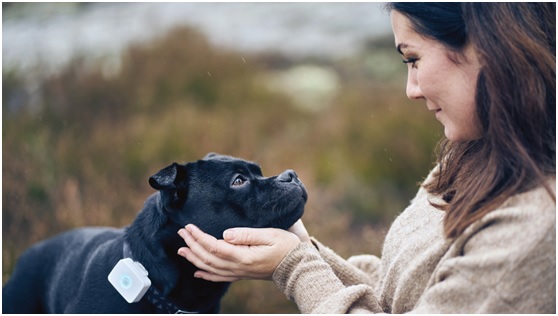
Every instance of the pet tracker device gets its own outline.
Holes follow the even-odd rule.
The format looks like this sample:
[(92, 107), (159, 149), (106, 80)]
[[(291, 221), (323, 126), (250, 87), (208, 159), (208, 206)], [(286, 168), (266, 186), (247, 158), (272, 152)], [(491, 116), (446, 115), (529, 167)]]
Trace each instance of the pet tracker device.
[(117, 263), (108, 276), (109, 281), (128, 303), (132, 303), (140, 301), (151, 285), (147, 270), (138, 262), (133, 261), (131, 258), (123, 258)]

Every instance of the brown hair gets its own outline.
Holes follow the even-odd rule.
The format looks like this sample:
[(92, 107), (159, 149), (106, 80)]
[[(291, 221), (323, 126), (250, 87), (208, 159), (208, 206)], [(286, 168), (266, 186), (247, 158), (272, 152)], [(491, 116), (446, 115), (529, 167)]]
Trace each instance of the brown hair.
[(410, 19), (416, 32), (439, 41), (452, 51), (460, 52), (465, 45), (470, 44), (475, 48), (482, 66), (478, 78), (476, 96), (477, 115), (483, 128), (483, 137), (477, 140), (462, 142), (452, 142), (444, 138), (438, 145), (438, 172), (434, 174), (434, 180), (424, 185), (428, 192), (442, 196), (448, 204), (436, 206), (445, 210), (444, 232), (448, 238), (457, 237), (471, 224), (495, 209), (509, 197), (542, 184), (555, 201), (554, 191), (546, 181), (549, 176), (556, 176), (556, 90), (555, 49), (556, 3), (389, 3), (388, 8), (400, 12)]

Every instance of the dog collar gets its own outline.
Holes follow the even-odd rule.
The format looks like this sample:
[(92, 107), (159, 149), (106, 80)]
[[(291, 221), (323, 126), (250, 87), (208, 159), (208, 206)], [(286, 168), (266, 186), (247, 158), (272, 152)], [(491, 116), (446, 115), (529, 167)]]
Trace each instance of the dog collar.
[[(164, 313), (173, 314), (198, 314), (201, 312), (193, 311), (186, 311), (181, 309), (168, 299), (162, 295), (161, 291), (160, 291), (152, 284), (147, 291), (146, 296), (147, 300), (153, 305), (160, 311)], [(123, 247), (123, 258), (129, 258), (133, 260), (133, 255), (128, 243), (124, 240)]]

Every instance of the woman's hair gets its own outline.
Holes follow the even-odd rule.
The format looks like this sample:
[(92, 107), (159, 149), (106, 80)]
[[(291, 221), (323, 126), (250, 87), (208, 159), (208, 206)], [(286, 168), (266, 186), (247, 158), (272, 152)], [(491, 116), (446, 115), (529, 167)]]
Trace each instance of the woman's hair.
[(444, 232), (448, 238), (457, 237), (471, 224), (496, 208), (512, 195), (522, 192), (542, 184), (555, 201), (555, 193), (546, 180), (556, 174), (556, 21), (556, 3), (403, 3), (389, 3), (386, 8), (399, 12), (409, 19), (414, 30), (421, 35), (435, 40), (447, 47), (450, 52), (461, 53), (466, 45), (473, 45), (481, 64), (476, 90), (476, 111), (483, 130), (481, 139), (463, 142), (453, 142), (443, 138), (438, 145), (438, 172), (434, 174), (435, 180), (424, 185), (428, 192), (441, 195), (447, 204), (436, 206), (445, 210)]

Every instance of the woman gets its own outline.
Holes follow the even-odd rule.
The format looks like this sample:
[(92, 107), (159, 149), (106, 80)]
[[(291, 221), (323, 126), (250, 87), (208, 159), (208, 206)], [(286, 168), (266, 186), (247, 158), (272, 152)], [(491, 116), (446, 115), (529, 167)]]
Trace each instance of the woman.
[(396, 46), (408, 68), (407, 93), (409, 98), (425, 102), (427, 107), (444, 126), (445, 138), (440, 142), (437, 166), (429, 175), (408, 208), (395, 220), (386, 237), (381, 258), (365, 255), (344, 260), (309, 235), (300, 220), (290, 230), (237, 228), (226, 231), (223, 240), (216, 240), (190, 224), (179, 232), (188, 246), (178, 250), (180, 254), (200, 268), (195, 276), (212, 281), (234, 281), (240, 279), (270, 279), (305, 313), (385, 312), (390, 313), (556, 313), (555, 147), (556, 143), (555, 3), (389, 3)]

